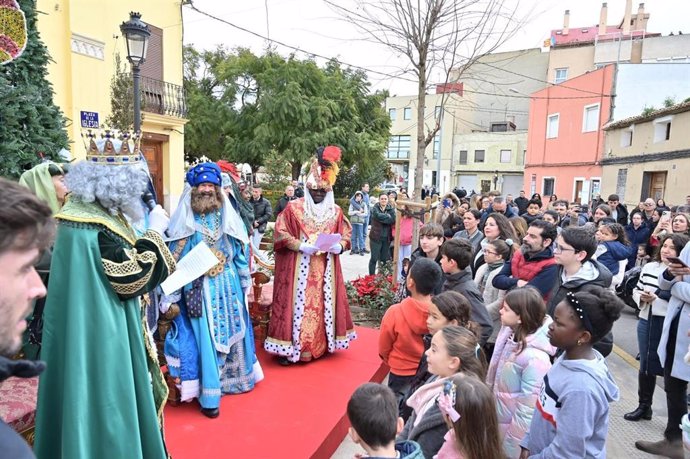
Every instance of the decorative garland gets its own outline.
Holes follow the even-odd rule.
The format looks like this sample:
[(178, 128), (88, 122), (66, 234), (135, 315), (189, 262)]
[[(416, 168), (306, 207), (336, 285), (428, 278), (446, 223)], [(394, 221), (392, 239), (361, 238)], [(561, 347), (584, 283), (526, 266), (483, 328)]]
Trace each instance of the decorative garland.
[(19, 57), (26, 47), (27, 41), (27, 32), (26, 19), (16, 0), (0, 0), (0, 64), (5, 64)]

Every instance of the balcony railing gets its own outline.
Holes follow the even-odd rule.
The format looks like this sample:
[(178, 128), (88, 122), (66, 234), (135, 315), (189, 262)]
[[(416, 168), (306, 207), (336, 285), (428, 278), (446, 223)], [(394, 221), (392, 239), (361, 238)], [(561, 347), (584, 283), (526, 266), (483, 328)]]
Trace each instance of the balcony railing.
[(183, 87), (175, 84), (146, 77), (141, 77), (141, 82), (140, 86), (142, 101), (142, 111), (183, 118), (187, 115), (186, 95)]
[[(186, 94), (183, 87), (172, 83), (142, 76), (140, 81), (141, 103), (141, 110), (145, 112), (153, 113), (181, 118), (185, 118), (187, 114)], [(132, 73), (120, 74), (120, 78), (125, 78), (128, 82), (127, 89), (129, 101), (131, 100), (133, 88), (131, 81)]]

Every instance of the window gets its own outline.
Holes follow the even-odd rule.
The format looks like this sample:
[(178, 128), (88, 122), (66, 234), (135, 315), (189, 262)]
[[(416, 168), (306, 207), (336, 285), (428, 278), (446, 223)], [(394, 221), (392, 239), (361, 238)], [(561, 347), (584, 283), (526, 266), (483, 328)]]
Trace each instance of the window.
[(553, 194), (554, 194), (555, 184), (555, 178), (549, 177), (544, 177), (543, 180), (543, 189), (542, 196), (549, 196)]
[(389, 145), (385, 156), (389, 159), (408, 159), (410, 155), (411, 135), (403, 135), (401, 136), (391, 136), (389, 140)]
[(594, 132), (598, 130), (599, 120), (599, 104), (592, 104), (584, 107), (583, 116), (583, 127), (582, 132)]
[(440, 134), (437, 133), (434, 138), (433, 145), (433, 159), (438, 159), (441, 146), (440, 143)]
[(474, 162), (477, 163), (484, 163), (485, 161), (485, 150), (475, 150), (474, 153)]
[(459, 164), (464, 165), (466, 165), (468, 162), (468, 154), (467, 150), (460, 150), (459, 155)]
[(481, 192), (484, 193), (488, 193), (491, 189), (491, 180), (481, 180)]
[(555, 114), (553, 115), (549, 115), (547, 121), (547, 128), (546, 137), (547, 139), (552, 138), (558, 138), (559, 122), (559, 114)]
[(412, 113), (411, 108), (407, 107), (409, 108), (404, 108), (404, 120), (411, 120), (412, 116)]
[(667, 116), (665, 117), (654, 120), (654, 143), (662, 142), (670, 139), (671, 125), (673, 116)]
[(391, 121), (395, 121), (397, 117), (397, 111), (395, 108), (391, 108), (390, 110), (389, 108), (389, 116)]
[(621, 131), (621, 137), (620, 146), (623, 147), (627, 147), (632, 146), (634, 129), (634, 126), (630, 126), (630, 127)]
[(567, 80), (568, 70), (568, 68), (556, 68), (555, 71), (554, 84), (559, 84)]
[(500, 153), (500, 162), (503, 163), (510, 163), (511, 161), (511, 155), (512, 151), (510, 150), (501, 150)]

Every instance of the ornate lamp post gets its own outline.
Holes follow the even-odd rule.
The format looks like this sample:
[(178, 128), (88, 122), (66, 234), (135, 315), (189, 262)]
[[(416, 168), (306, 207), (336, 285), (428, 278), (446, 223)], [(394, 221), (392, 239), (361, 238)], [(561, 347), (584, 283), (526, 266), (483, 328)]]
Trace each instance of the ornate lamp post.
[(140, 94), (140, 65), (144, 63), (146, 58), (149, 37), (151, 33), (147, 25), (141, 21), (141, 14), (137, 12), (130, 12), (130, 18), (128, 22), (123, 22), (120, 26), (121, 33), (125, 37), (127, 46), (127, 58), (132, 66), (133, 79), (134, 111), (134, 131), (138, 133), (140, 131), (141, 119)]

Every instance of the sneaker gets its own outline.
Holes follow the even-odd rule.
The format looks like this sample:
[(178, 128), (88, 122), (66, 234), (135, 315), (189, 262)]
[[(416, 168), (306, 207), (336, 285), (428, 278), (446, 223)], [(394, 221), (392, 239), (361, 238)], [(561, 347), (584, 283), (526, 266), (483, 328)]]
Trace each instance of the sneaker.
[(363, 251), (359, 253), (361, 256), (365, 256), (366, 255), (365, 251)]
[(367, 254), (371, 252), (370, 251), (366, 249), (363, 249), (362, 252), (363, 253)]

